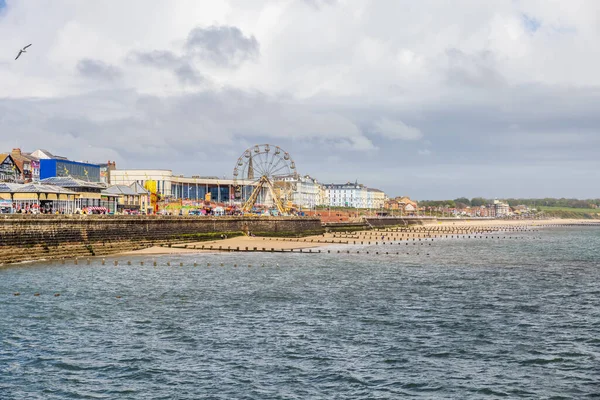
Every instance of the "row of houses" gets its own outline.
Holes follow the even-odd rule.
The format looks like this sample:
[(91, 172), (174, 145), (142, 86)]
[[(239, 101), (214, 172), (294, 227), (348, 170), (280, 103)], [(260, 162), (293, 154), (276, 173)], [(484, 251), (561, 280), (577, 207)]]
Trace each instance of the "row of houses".
[(509, 204), (495, 199), (494, 202), (486, 205), (476, 206), (468, 206), (464, 208), (446, 207), (428, 207), (427, 209), (423, 210), (425, 213), (429, 211), (456, 216), (501, 218), (516, 215), (525, 215), (534, 211), (525, 206), (518, 206), (511, 208)]

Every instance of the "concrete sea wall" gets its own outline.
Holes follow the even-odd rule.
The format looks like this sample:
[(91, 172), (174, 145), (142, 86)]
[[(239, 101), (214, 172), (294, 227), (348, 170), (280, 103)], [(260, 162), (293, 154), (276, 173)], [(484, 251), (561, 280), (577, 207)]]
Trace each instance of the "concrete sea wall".
[(374, 228), (387, 227), (391, 226), (414, 225), (428, 225), (437, 223), (437, 219), (434, 217), (394, 217), (372, 218), (367, 217), (366, 220), (368, 224)]
[(308, 217), (181, 217), (159, 216), (93, 216), (75, 215), (71, 216), (57, 215), (8, 215), (0, 218), (0, 264), (10, 263), (42, 259), (57, 259), (65, 257), (84, 257), (113, 254), (119, 252), (139, 249), (155, 245), (206, 240), (212, 234), (231, 232), (250, 232), (268, 235), (308, 235), (322, 232), (321, 222), (318, 218)]
[(375, 228), (382, 228), (398, 226), (419, 225), (429, 225), (438, 223), (436, 217), (365, 217), (358, 220), (339, 222), (326, 222), (322, 224), (325, 230), (333, 232), (340, 231), (350, 231), (367, 230)]

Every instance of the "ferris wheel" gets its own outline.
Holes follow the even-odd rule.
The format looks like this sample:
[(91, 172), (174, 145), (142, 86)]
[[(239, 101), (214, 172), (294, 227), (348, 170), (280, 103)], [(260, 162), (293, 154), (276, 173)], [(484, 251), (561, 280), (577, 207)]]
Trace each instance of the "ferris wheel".
[(260, 144), (249, 148), (239, 157), (233, 171), (235, 198), (244, 201), (242, 208), (245, 211), (249, 211), (258, 203), (274, 205), (281, 214), (288, 213), (291, 206), (292, 197), (295, 190), (298, 175), (295, 164), (289, 153), (277, 146), (266, 144)]

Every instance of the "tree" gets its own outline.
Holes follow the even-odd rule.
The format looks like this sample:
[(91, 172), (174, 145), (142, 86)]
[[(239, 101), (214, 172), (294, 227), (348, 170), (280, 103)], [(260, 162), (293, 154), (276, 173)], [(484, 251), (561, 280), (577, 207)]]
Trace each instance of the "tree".
[(475, 197), (477, 198), (473, 198), (470, 203), (472, 207), (478, 207), (487, 204), (487, 200), (481, 197)]
[(454, 201), (458, 206), (458, 203), (461, 203), (465, 205), (465, 206), (469, 206), (471, 205), (471, 201), (467, 198), (466, 197), (462, 197), (454, 200)]

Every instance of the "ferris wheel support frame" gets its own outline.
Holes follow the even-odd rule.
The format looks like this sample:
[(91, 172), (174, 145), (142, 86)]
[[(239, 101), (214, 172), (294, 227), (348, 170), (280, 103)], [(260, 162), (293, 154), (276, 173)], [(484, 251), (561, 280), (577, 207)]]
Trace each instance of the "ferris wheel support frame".
[(276, 194), (272, 184), (265, 176), (262, 176), (248, 199), (242, 207), (242, 212), (250, 212), (255, 203), (262, 189), (266, 186), (269, 190), (275, 203), (276, 207), (281, 214), (286, 214), (289, 210), (288, 208), (284, 206), (282, 202)]

